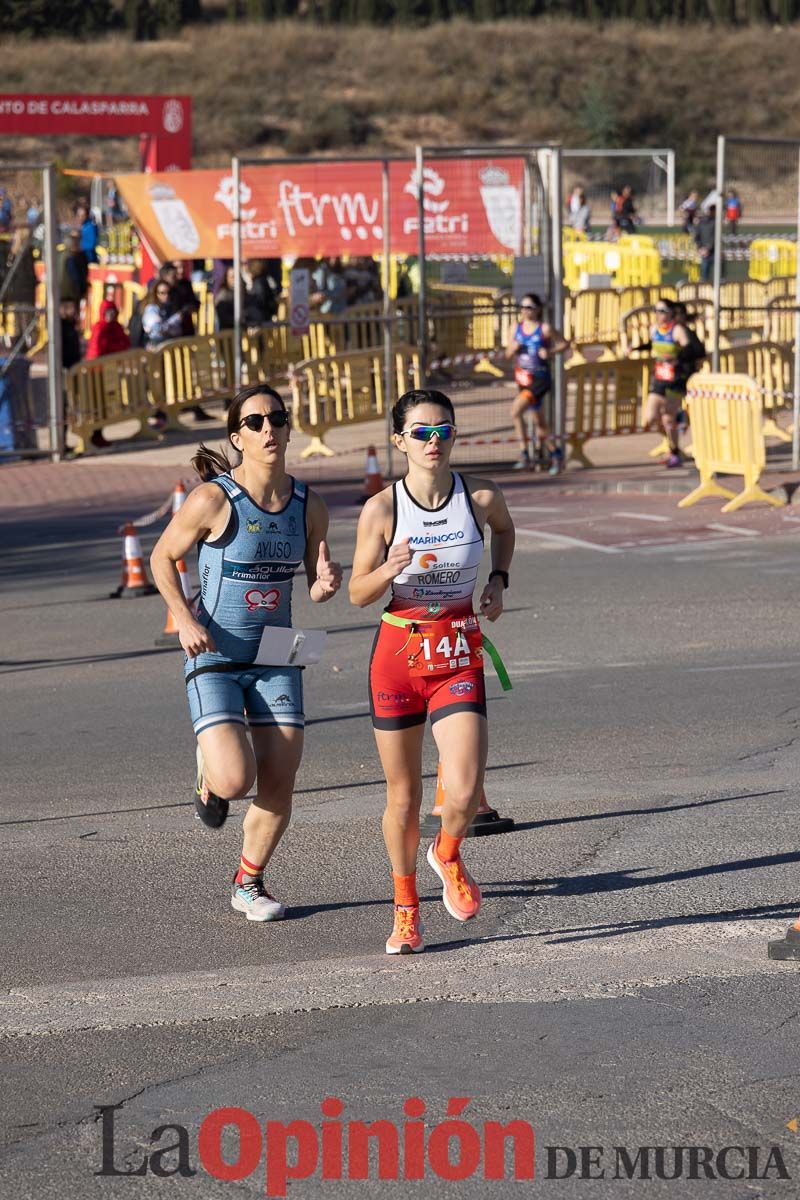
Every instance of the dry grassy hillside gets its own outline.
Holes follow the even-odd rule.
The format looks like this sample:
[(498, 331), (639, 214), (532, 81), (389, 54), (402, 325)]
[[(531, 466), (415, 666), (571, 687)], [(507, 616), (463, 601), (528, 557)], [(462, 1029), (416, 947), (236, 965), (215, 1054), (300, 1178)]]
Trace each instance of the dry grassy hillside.
[[(318, 27), (297, 23), (201, 26), (188, 29), (180, 39), (137, 45), (116, 38), (90, 44), (2, 40), (5, 91), (76, 90), (135, 92), (178, 90), (194, 96), (195, 164), (219, 164), (235, 150), (266, 155), (408, 150), (418, 138), (430, 143), (559, 140), (570, 145), (664, 145), (678, 148), (679, 173), (684, 183), (709, 176), (716, 132), (800, 136), (800, 28), (725, 30), (702, 27), (647, 29), (620, 22), (601, 28), (569, 21), (505, 22), (479, 26), (456, 21), (417, 30)], [(72, 166), (128, 167), (136, 165), (135, 143), (55, 139), (48, 142), (6, 143), (6, 155), (55, 156)]]

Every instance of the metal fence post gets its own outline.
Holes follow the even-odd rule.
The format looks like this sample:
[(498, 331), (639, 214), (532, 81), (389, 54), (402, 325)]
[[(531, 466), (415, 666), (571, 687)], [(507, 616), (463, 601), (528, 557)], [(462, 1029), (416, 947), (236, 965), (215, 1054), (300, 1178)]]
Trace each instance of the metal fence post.
[(715, 373), (719, 371), (720, 345), (720, 308), (722, 265), (722, 199), (724, 188), (725, 160), (725, 136), (719, 136), (717, 140), (716, 185), (715, 224), (713, 275), (713, 297), (714, 329), (712, 363), (712, 369)]
[(792, 462), (793, 470), (798, 470), (800, 466), (800, 149), (798, 155), (798, 198), (796, 240), (795, 310), (794, 339), (793, 407)]
[(424, 212), (424, 189), (423, 185), (424, 153), (422, 145), (416, 145), (416, 169), (418, 184), (418, 248), (419, 270), (418, 319), (418, 349), (421, 387), (425, 387), (427, 383), (427, 347), (426, 278)]
[[(562, 229), (562, 163), (561, 146), (551, 148), (552, 162), (551, 200), (552, 266), (551, 317), (553, 326), (563, 332), (564, 319)], [(566, 412), (563, 359), (560, 354), (553, 365), (554, 395), (554, 431), (559, 440), (564, 437)]]
[(392, 298), (391, 293), (390, 204), (389, 162), (383, 159), (382, 168), (382, 210), (384, 287), (383, 304), (384, 389), (385, 420), (386, 426), (386, 461), (387, 477), (392, 475), (392, 422), (391, 413), (394, 395)]
[(57, 239), (58, 234), (55, 167), (49, 163), (43, 170), (44, 223), (45, 227), (45, 258), (48, 340), (47, 350), (50, 452), (54, 462), (60, 461), (64, 453), (64, 392), (60, 305), (60, 282), (58, 264)]
[(233, 227), (234, 290), (234, 384), (237, 391), (242, 387), (242, 254), (241, 221), (240, 160), (236, 155), (232, 160), (232, 170), (234, 190)]

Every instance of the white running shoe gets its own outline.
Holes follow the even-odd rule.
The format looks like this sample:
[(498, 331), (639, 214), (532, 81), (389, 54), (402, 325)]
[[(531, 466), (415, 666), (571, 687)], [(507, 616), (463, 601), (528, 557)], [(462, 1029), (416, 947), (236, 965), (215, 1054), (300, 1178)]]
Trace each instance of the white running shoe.
[(244, 913), (249, 921), (262, 922), (283, 919), (286, 912), (286, 907), (268, 893), (264, 887), (263, 880), (259, 877), (253, 879), (247, 883), (237, 883), (234, 875), (231, 897), (231, 905), (236, 911)]

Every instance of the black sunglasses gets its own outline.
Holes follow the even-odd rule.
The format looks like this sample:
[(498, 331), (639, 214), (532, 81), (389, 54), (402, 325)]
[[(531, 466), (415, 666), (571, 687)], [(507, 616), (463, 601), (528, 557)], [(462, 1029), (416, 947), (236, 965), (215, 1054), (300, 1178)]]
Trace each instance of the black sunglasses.
[(248, 414), (239, 424), (238, 428), (245, 426), (250, 430), (254, 432), (260, 432), (263, 428), (266, 419), (273, 429), (283, 428), (289, 424), (289, 413), (283, 410), (274, 410), (267, 413), (256, 413)]

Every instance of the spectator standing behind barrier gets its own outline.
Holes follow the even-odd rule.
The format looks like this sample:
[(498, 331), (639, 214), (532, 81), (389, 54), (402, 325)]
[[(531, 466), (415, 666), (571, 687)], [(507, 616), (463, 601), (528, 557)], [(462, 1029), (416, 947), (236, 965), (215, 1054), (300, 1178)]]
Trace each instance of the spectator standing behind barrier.
[(13, 219), (13, 209), (11, 200), (5, 188), (0, 187), (0, 232), (9, 232), (11, 228)]
[(30, 200), (26, 215), (26, 222), (30, 231), (33, 232), (42, 220), (42, 210), (40, 202), (35, 197)]
[[(180, 314), (180, 328), (177, 337), (192, 337), (195, 332), (195, 317), (199, 310), (200, 305), (190, 279), (186, 277), (184, 261), (174, 260), (164, 264), (159, 271), (159, 282), (166, 282), (169, 287), (169, 302), (173, 311)], [(197, 421), (206, 422), (214, 419), (199, 405), (195, 405), (189, 410)]]
[(226, 271), (225, 277), (216, 294), (215, 301), (215, 323), (217, 331), (222, 331), (234, 328), (234, 280), (235, 272), (233, 266), (229, 266)]
[(73, 300), (77, 306), (83, 301), (87, 293), (88, 285), (89, 264), (86, 255), (81, 246), (81, 235), (77, 230), (73, 230), (69, 235), (67, 252), (62, 260), (61, 279), (61, 295), (64, 300)]
[(261, 259), (253, 259), (248, 262), (251, 284), (245, 296), (245, 323), (249, 326), (259, 326), (273, 321), (278, 311), (278, 300), (280, 292), (280, 285), (270, 272), (267, 260)]
[[(13, 270), (13, 274), (4, 297), (6, 301), (32, 309), (35, 303), (35, 293), (37, 284), (31, 235), (27, 229), (19, 228), (15, 232), (12, 245), (12, 257), (7, 264), (7, 271)], [(22, 324), (25, 325), (32, 314), (30, 312), (22, 314)]]
[(101, 305), (99, 318), (92, 327), (86, 353), (87, 360), (95, 359), (112, 354), (125, 352), (131, 348), (130, 338), (118, 320), (119, 314), (116, 304), (111, 300), (104, 300)]
[(700, 217), (694, 234), (694, 238), (700, 257), (700, 277), (702, 282), (708, 282), (713, 279), (715, 255), (715, 219), (716, 209), (715, 205), (711, 205), (709, 209)]
[(181, 337), (184, 314), (180, 311), (176, 311), (170, 299), (171, 288), (167, 280), (160, 278), (149, 289), (142, 316), (142, 326), (145, 338), (145, 345), (148, 350), (155, 350), (168, 341)]
[(621, 193), (614, 188), (610, 193), (610, 223), (606, 233), (606, 239), (613, 241), (618, 239), (620, 232), (620, 226), (622, 199)]
[(686, 234), (691, 232), (696, 220), (699, 207), (699, 192), (693, 188), (679, 206), (679, 210), (682, 215), (683, 230)]
[(343, 313), (347, 306), (347, 287), (340, 258), (336, 258), (328, 262), (323, 261), (313, 273), (312, 278), (315, 289), (311, 296), (311, 307), (317, 309), (321, 314), (334, 315)]
[(97, 247), (99, 240), (99, 231), (94, 217), (87, 205), (79, 205), (76, 211), (76, 218), (80, 227), (80, 246), (86, 257), (87, 263), (94, 264), (98, 262)]
[(588, 236), (590, 232), (591, 216), (591, 210), (588, 203), (585, 192), (582, 188), (576, 188), (571, 199), (577, 202), (577, 206), (571, 210), (570, 219), (570, 223), (573, 229)]
[(738, 224), (741, 219), (742, 213), (742, 207), (741, 202), (735, 189), (729, 188), (727, 192), (725, 203), (725, 216), (728, 232), (733, 235), (737, 235)]
[(630, 185), (625, 185), (622, 190), (621, 195), (621, 201), (619, 211), (619, 226), (622, 232), (628, 234), (634, 234), (636, 226), (639, 222), (637, 211), (635, 204), (633, 190)]

